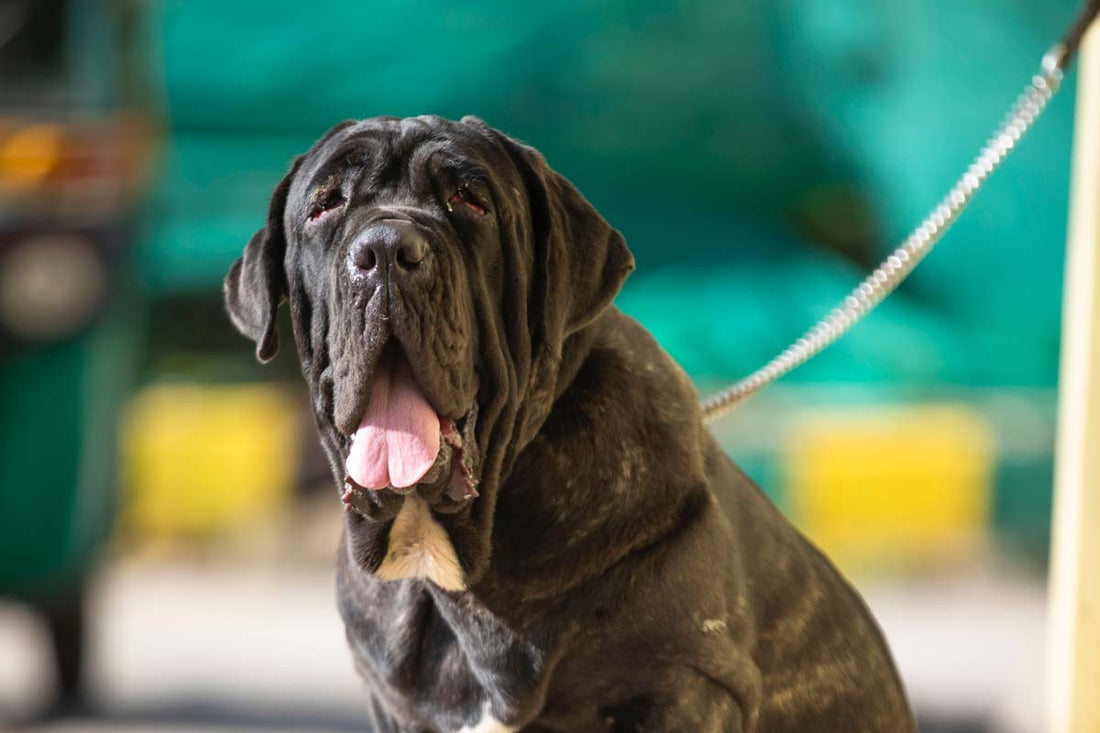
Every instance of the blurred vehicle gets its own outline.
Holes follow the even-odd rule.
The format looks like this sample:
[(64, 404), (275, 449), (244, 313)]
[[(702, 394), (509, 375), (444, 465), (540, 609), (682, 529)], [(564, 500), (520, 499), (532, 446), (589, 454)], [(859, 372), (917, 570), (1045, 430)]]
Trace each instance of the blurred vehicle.
[(65, 0), (26, 0), (0, 3), (0, 242), (0, 488), (0, 594), (25, 601), (42, 612), (52, 637), (60, 704), (80, 701), (86, 579), (109, 532), (115, 510), (116, 418), (132, 377), (141, 315), (127, 271), (132, 260), (134, 213), (155, 139), (142, 70), (138, 4)]

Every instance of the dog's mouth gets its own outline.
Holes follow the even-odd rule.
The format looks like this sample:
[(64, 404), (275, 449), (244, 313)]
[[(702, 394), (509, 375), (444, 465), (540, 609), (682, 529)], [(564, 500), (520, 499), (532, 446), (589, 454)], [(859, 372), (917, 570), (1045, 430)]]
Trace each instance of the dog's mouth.
[(370, 394), (365, 413), (352, 437), (346, 465), (348, 474), (357, 484), (367, 489), (404, 488), (417, 484), (434, 464), (440, 451), (441, 421), (416, 382), (409, 362), (398, 349), (386, 348), (374, 370)]
[(461, 501), (476, 496), (476, 444), (472, 433), (476, 417), (476, 405), (456, 421), (438, 414), (417, 382), (408, 359), (400, 348), (391, 343), (384, 348), (373, 373), (370, 393), (365, 412), (351, 438), (346, 463), (348, 491), (389, 489), (402, 494), (412, 492), (417, 486), (442, 489), (452, 500)]

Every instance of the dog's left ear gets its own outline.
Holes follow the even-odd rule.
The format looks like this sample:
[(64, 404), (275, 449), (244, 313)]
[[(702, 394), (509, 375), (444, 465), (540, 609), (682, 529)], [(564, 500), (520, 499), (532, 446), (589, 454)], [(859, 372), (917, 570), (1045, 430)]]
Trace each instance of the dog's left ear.
[(550, 168), (541, 153), (489, 127), (477, 117), (464, 117), (461, 122), (491, 135), (502, 144), (524, 179), (528, 195), (538, 270), (535, 281), (542, 291), (542, 323), (546, 340), (553, 348), (559, 348), (568, 336), (592, 322), (609, 306), (634, 266), (634, 259), (621, 234), (611, 226), (567, 179)]
[(275, 188), (270, 201), (266, 224), (251, 238), (242, 255), (232, 266), (224, 282), (224, 297), (227, 310), (233, 323), (241, 333), (255, 342), (257, 359), (264, 363), (270, 361), (278, 351), (276, 320), (279, 305), (288, 294), (284, 262), (286, 247), (284, 215), (290, 185), (302, 158), (297, 158), (286, 175)]
[[(591, 323), (610, 305), (635, 265), (634, 258), (620, 232), (612, 228), (567, 178), (549, 168), (541, 154), (536, 153), (543, 199), (536, 204), (532, 200), (532, 208), (536, 213), (535, 237), (545, 237), (544, 270), (547, 309), (543, 317), (548, 329), (559, 329), (562, 341), (576, 331)], [(556, 317), (559, 322), (553, 325), (548, 319)]]

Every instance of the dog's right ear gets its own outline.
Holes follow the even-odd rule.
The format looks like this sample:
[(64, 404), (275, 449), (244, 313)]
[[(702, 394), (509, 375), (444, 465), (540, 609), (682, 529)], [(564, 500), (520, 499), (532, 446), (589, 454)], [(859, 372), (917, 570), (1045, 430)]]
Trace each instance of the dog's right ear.
[(552, 352), (558, 354), (569, 336), (595, 320), (611, 303), (635, 265), (634, 259), (621, 234), (611, 226), (569, 181), (550, 167), (540, 152), (490, 127), (478, 118), (467, 116), (460, 121), (490, 136), (501, 144), (524, 179), (532, 221), (536, 264), (540, 271), (535, 278), (542, 292), (534, 297), (541, 311), (541, 337)]
[(289, 171), (275, 188), (270, 201), (266, 225), (251, 238), (242, 255), (232, 266), (224, 282), (224, 295), (226, 307), (232, 322), (241, 333), (255, 342), (257, 359), (264, 363), (270, 361), (278, 351), (276, 320), (279, 305), (287, 295), (287, 285), (284, 261), (286, 249), (286, 240), (284, 228), (284, 213), (291, 182), (301, 163), (300, 156), (293, 163)]

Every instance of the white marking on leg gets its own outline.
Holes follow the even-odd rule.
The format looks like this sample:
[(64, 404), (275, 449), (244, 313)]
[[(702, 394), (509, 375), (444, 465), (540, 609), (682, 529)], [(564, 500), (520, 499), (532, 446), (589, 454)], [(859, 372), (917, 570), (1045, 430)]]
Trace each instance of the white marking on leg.
[(490, 703), (486, 701), (482, 709), (482, 717), (477, 723), (472, 726), (465, 726), (458, 731), (458, 733), (511, 733), (519, 728), (505, 725), (500, 721), (493, 717)]
[(380, 579), (389, 580), (417, 577), (428, 578), (446, 591), (459, 591), (465, 589), (463, 574), (454, 549), (445, 530), (432, 516), (426, 502), (414, 493), (405, 497), (403, 504), (391, 527), (386, 556), (376, 573)]

